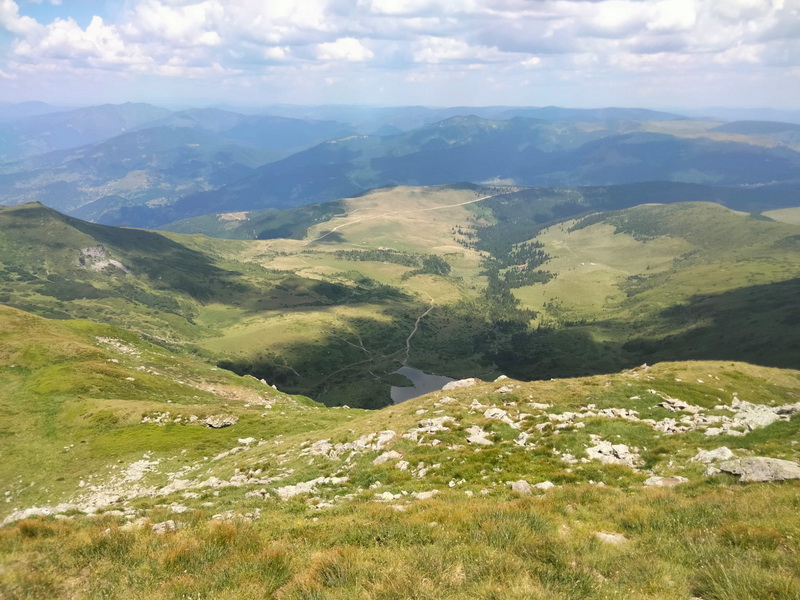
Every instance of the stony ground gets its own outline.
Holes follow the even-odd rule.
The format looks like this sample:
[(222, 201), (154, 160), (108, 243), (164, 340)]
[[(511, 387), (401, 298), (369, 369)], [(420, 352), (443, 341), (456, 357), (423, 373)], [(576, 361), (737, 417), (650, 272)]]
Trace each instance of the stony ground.
[[(6, 335), (1, 380), (12, 393), (4, 405), (14, 429), (6, 436), (0, 538), (0, 595), (4, 598), (439, 598), (795, 598), (800, 596), (800, 525), (796, 518), (800, 471), (800, 373), (731, 362), (662, 363), (604, 376), (534, 382), (460, 380), (440, 391), (378, 411), (331, 408), (281, 393), (266, 382), (235, 376), (144, 343), (111, 328), (70, 322), (56, 323), (18, 315), (19, 336)], [(34, 332), (45, 328), (51, 344), (39, 346)]]

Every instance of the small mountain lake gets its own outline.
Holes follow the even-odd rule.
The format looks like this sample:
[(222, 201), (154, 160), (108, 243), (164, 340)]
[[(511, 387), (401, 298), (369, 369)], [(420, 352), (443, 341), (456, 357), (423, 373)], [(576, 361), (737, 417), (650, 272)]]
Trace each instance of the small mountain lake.
[(454, 378), (426, 373), (418, 369), (407, 366), (401, 366), (395, 373), (403, 376), (411, 382), (412, 386), (391, 386), (391, 399), (395, 404), (435, 391), (439, 390), (446, 384), (454, 380)]

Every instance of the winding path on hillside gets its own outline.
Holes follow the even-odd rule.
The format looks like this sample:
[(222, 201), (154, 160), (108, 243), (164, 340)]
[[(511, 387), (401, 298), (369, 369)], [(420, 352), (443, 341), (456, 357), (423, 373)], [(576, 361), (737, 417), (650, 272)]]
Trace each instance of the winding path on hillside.
[[(355, 332), (351, 331), (359, 340), (359, 344), (353, 343), (340, 336), (334, 334), (330, 331), (326, 332), (333, 337), (349, 345), (361, 349), (365, 354), (366, 358), (344, 366), (330, 373), (321, 379), (320, 383), (324, 382), (339, 373), (354, 367), (372, 362), (377, 364), (379, 359), (390, 359), (392, 356), (404, 351), (403, 349), (397, 350), (388, 354), (380, 355), (376, 358), (372, 351), (368, 350), (364, 345), (363, 341), (359, 335)], [(401, 362), (402, 366), (407, 366), (410, 354), (412, 340), (418, 331), (421, 320), (431, 312), (436, 305), (435, 300), (430, 294), (426, 292), (430, 303), (427, 309), (416, 318), (413, 328), (405, 340), (405, 359)]]
[[(304, 246), (317, 242), (334, 233), (343, 227), (366, 221), (393, 215), (410, 214), (440, 210), (458, 207), (476, 203), (492, 196), (484, 196), (475, 199), (455, 204), (426, 208), (406, 210), (390, 211), (374, 215), (367, 216), (335, 226), (334, 228), (317, 238), (307, 241)], [(361, 211), (366, 209), (357, 209)]]
[(431, 295), (427, 294), (430, 301), (430, 305), (427, 310), (417, 317), (413, 328), (406, 340), (405, 357), (403, 361), (403, 366), (407, 366), (410, 354), (412, 339), (418, 330), (421, 320), (431, 312), (435, 305), (435, 301)]

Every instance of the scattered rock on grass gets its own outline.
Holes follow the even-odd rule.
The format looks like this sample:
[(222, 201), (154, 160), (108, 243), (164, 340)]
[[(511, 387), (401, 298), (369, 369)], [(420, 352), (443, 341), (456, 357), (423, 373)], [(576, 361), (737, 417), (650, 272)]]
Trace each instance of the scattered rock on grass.
[(595, 446), (587, 448), (585, 452), (589, 458), (599, 460), (604, 464), (619, 464), (634, 467), (640, 464), (641, 460), (638, 454), (634, 452), (625, 444), (616, 444), (600, 439), (599, 436), (592, 435), (592, 440), (595, 444)]
[(316, 485), (321, 484), (336, 485), (348, 481), (348, 477), (320, 477), (312, 480), (275, 489), (275, 493), (283, 500), (287, 500), (297, 495), (316, 492)]
[(166, 521), (155, 524), (151, 527), (153, 532), (159, 534), (163, 534), (168, 532), (175, 531), (177, 528), (175, 521), (170, 519)]
[(493, 445), (492, 441), (487, 438), (490, 434), (477, 425), (473, 425), (465, 430), (468, 435), (467, 438), (467, 442), (471, 444), (486, 445), (486, 446)]
[(488, 408), (484, 413), (484, 417), (488, 420), (498, 420), (502, 422), (507, 424), (513, 428), (519, 428), (519, 426), (513, 421), (505, 410), (498, 408)]
[(387, 462), (391, 460), (396, 460), (402, 458), (403, 455), (399, 452), (393, 450), (385, 452), (373, 460), (373, 465), (378, 466)]

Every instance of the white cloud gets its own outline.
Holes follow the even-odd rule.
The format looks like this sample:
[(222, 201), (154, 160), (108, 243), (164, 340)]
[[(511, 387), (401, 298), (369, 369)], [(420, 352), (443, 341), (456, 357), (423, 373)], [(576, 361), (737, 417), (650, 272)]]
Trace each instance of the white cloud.
[(409, 16), (429, 15), (435, 13), (446, 14), (475, 12), (480, 3), (473, 0), (372, 0), (369, 4), (371, 12), (382, 15)]
[(271, 47), (265, 48), (264, 53), (264, 57), (269, 60), (275, 60), (279, 61), (286, 60), (290, 57), (290, 51), (288, 47), (274, 46), (276, 47)]
[(13, 0), (0, 0), (0, 27), (14, 34), (27, 35), (39, 28), (39, 24), (32, 18), (20, 15), (18, 6)]
[(122, 4), (106, 18), (94, 17), (86, 27), (84, 19), (62, 18), (46, 23), (25, 16), (24, 3), (0, 0), (0, 26), (12, 41), (0, 46), (0, 69), (7, 75), (80, 71), (102, 69), (176, 79), (209, 77), (213, 82), (240, 81), (257, 89), (260, 82), (286, 78), (285, 92), (295, 85), (306, 92), (329, 76), (341, 81), (336, 88), (346, 90), (346, 82), (356, 77), (358, 64), (369, 61), (375, 88), (396, 89), (405, 82), (438, 81), (462, 73), (473, 84), (486, 64), (499, 87), (529, 78), (541, 85), (545, 74), (553, 81), (589, 78), (626, 82), (635, 73), (671, 73), (687, 82), (707, 80), (709, 74), (722, 73), (734, 86), (731, 69), (784, 68), (787, 78), (796, 77), (800, 59), (800, 0), (302, 0), (112, 0)]
[(413, 55), (414, 61), (420, 63), (432, 63), (461, 62), (471, 64), (475, 62), (498, 62), (519, 57), (514, 54), (513, 58), (506, 53), (500, 52), (497, 48), (484, 46), (472, 46), (466, 42), (458, 39), (427, 36), (417, 42)]
[(368, 60), (374, 56), (373, 52), (358, 40), (351, 37), (338, 39), (334, 42), (317, 44), (316, 57), (321, 60), (359, 62)]
[(135, 7), (125, 28), (126, 35), (143, 40), (158, 39), (184, 45), (218, 45), (222, 42), (219, 33), (213, 29), (215, 18), (221, 16), (220, 7), (213, 2), (204, 2), (182, 6), (169, 6), (157, 0), (146, 0)]
[(542, 60), (538, 57), (531, 57), (524, 60), (520, 63), (523, 67), (528, 69), (540, 67)]

